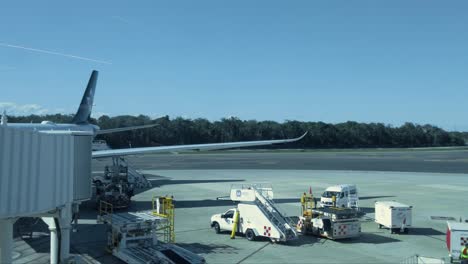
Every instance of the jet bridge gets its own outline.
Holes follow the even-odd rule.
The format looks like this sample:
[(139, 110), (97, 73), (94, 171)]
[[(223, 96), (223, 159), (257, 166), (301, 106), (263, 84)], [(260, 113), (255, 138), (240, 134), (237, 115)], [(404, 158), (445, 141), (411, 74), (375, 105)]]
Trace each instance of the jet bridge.
[(13, 128), (3, 124), (0, 129), (0, 263), (12, 263), (12, 231), (14, 222), (21, 217), (42, 217), (49, 226), (51, 233), (51, 263), (56, 263), (69, 257), (69, 248), (71, 224), (79, 203), (91, 198), (91, 149), (92, 133), (80, 131), (30, 131)]

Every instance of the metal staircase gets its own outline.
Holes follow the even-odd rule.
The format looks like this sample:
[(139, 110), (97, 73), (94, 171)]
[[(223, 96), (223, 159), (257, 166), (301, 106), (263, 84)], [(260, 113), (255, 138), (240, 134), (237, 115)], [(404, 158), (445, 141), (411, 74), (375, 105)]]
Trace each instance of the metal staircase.
[(148, 181), (144, 175), (135, 169), (131, 166), (130, 166), (129, 162), (122, 157), (120, 157), (120, 164), (121, 164), (125, 167), (127, 167), (128, 179), (129, 182), (135, 185), (135, 187), (140, 189), (145, 188), (151, 188), (152, 186), (151, 182)]
[(297, 234), (293, 227), (294, 225), (293, 221), (288, 217), (281, 213), (277, 208), (277, 207), (273, 201), (265, 196), (263, 190), (259, 190), (257, 187), (252, 187), (255, 191), (256, 198), (255, 203), (261, 210), (264, 214), (279, 231), (287, 240), (296, 238)]

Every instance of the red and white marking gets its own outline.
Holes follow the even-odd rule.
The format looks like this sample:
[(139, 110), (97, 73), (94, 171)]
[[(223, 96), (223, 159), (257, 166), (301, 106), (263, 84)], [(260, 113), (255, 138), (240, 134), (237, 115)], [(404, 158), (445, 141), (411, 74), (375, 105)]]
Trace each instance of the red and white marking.
[(338, 228), (338, 234), (336, 235), (346, 235), (347, 233), (347, 225), (339, 225)]
[(264, 236), (266, 236), (270, 237), (271, 235), (271, 227), (264, 226)]
[(468, 243), (468, 237), (460, 237), (460, 245), (463, 246), (467, 243)]

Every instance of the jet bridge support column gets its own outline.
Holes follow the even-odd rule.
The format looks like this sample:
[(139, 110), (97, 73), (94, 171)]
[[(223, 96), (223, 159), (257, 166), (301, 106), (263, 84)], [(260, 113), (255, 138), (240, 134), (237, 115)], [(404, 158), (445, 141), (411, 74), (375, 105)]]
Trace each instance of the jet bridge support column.
[(0, 220), (0, 263), (12, 263), (13, 241), (13, 225), (14, 221), (10, 219), (6, 219), (4, 220)]
[(43, 221), (47, 224), (50, 232), (50, 263), (53, 264), (57, 264), (60, 256), (59, 255), (59, 240), (57, 226), (54, 217), (42, 217)]
[(60, 259), (61, 261), (65, 261), (69, 259), (70, 255), (70, 239), (71, 233), (72, 211), (72, 205), (71, 203), (67, 203), (60, 213), (60, 217), (59, 219), (61, 239), (60, 242)]

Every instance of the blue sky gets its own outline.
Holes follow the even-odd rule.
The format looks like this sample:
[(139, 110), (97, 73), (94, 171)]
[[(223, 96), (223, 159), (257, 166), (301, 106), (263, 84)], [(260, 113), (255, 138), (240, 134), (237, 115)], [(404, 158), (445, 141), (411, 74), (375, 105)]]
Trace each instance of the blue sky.
[[(14, 113), (28, 113), (75, 112), (91, 70), (98, 69), (100, 73), (94, 108), (96, 114), (135, 114), (180, 116), (192, 118), (203, 117), (213, 120), (234, 115), (242, 119), (322, 121), (334, 123), (347, 121), (376, 122), (399, 125), (406, 121), (423, 124), (429, 123), (451, 130), (468, 130), (468, 88), (468, 1), (348, 1), (236, 1), (7, 1), (0, 3), (0, 106)], [(11, 47), (11, 45), (88, 58), (96, 61), (86, 60)]]

